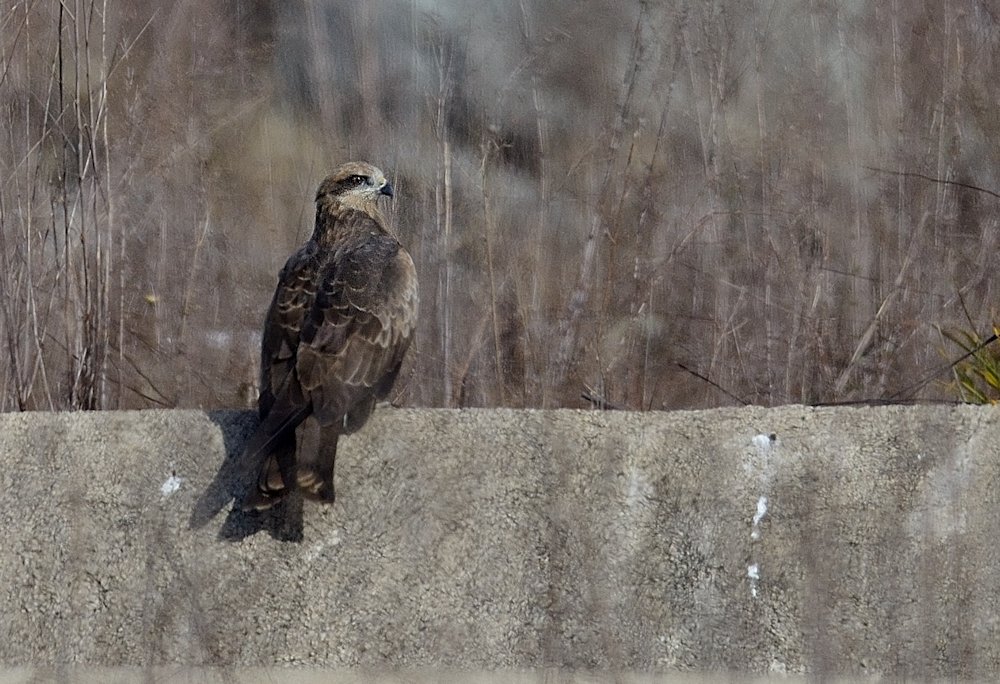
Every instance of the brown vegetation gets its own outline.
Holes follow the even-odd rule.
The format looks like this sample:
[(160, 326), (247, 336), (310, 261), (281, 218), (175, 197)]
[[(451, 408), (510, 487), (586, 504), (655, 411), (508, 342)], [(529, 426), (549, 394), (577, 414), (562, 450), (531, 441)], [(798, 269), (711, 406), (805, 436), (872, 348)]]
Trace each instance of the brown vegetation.
[(391, 219), (416, 260), (422, 287), (421, 326), (396, 399), (412, 406), (582, 406), (591, 403), (637, 409), (944, 396), (940, 385), (918, 381), (939, 365), (937, 325), (987, 329), (997, 304), (997, 198), (972, 187), (998, 190), (1000, 31), (992, 2), (748, 3), (734, 1), (634, 3), (269, 3), (262, 0), (71, 1), (6, 3), (0, 11), (0, 330), (0, 409), (248, 406), (254, 401), (260, 326), (280, 265), (311, 230), (312, 196), (318, 181), (342, 160), (365, 158), (386, 170), (397, 193)]

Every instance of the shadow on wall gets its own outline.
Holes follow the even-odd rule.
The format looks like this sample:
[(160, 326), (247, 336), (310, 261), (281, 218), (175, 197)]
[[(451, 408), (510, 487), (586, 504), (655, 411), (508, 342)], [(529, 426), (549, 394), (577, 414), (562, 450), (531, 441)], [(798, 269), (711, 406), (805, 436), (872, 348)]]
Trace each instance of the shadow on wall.
[(303, 498), (295, 492), (279, 505), (265, 511), (244, 512), (234, 502), (243, 500), (247, 490), (252, 484), (240, 471), (241, 457), (246, 443), (258, 423), (256, 412), (233, 410), (217, 410), (207, 412), (209, 419), (218, 426), (223, 436), (225, 457), (212, 481), (196, 501), (189, 520), (189, 527), (194, 530), (205, 526), (229, 504), (233, 503), (219, 532), (218, 539), (226, 541), (239, 541), (265, 529), (274, 539), (281, 541), (301, 542), (303, 538)]

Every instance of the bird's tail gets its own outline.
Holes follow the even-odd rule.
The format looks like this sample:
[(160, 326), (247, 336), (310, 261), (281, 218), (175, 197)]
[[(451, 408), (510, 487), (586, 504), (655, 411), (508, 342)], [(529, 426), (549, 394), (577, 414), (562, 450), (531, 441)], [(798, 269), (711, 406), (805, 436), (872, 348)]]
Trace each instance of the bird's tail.
[(263, 420), (245, 447), (243, 458), (244, 468), (255, 476), (254, 481), (241, 504), (244, 511), (269, 509), (289, 492), (289, 484), (297, 481), (295, 456), (296, 446), (295, 429), (309, 414), (311, 408), (307, 405), (284, 411), (271, 411)]

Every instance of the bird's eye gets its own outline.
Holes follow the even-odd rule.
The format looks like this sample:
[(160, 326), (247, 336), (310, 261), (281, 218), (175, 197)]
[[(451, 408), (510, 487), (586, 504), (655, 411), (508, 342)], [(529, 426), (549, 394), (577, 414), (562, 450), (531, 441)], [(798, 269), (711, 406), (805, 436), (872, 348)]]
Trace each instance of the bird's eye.
[(347, 179), (349, 184), (357, 186), (367, 183), (367, 178), (363, 176), (359, 175), (352, 175)]

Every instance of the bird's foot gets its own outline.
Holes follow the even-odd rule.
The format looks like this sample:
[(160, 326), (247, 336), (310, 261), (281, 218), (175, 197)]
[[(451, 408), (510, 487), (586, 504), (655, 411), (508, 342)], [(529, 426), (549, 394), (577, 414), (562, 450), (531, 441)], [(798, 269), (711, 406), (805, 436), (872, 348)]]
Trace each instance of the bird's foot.
[(315, 488), (303, 489), (303, 494), (308, 498), (317, 502), (329, 505), (334, 503), (335, 499), (335, 492), (332, 484), (324, 483)]
[(288, 492), (287, 489), (272, 490), (264, 491), (257, 488), (254, 488), (243, 501), (241, 505), (241, 510), (245, 512), (262, 511), (270, 509), (282, 501)]

